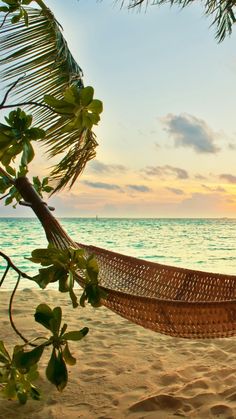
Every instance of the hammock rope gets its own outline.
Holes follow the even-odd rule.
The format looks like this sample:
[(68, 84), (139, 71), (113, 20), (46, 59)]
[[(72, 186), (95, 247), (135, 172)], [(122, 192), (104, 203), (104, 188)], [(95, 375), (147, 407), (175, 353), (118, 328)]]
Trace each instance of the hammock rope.
[(99, 273), (100, 285), (108, 292), (108, 298), (103, 300), (103, 304), (118, 314), (135, 323), (154, 331), (176, 337), (191, 338), (211, 338), (230, 337), (236, 334), (236, 276), (219, 274), (167, 266), (127, 256), (96, 247), (80, 244), (79, 246), (85, 248), (89, 254), (95, 255), (99, 265)]
[[(15, 184), (25, 201), (30, 202), (33, 210), (42, 224), (49, 242), (62, 249), (69, 246), (84, 248), (88, 254), (95, 254), (99, 267), (99, 284), (107, 293), (107, 298), (102, 300), (103, 305), (132, 322), (154, 331), (172, 336), (186, 338), (217, 338), (230, 337), (236, 335), (236, 276), (212, 273), (169, 266), (143, 260), (113, 252), (108, 250), (76, 243), (68, 235), (33, 188), (27, 178), (18, 178)], [(83, 279), (78, 273), (78, 281), (83, 288), (84, 283)]]

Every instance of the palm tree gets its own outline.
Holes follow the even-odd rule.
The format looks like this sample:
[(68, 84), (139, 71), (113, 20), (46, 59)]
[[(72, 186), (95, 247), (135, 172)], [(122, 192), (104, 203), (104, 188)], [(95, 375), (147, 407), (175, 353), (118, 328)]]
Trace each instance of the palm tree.
[[(57, 181), (54, 192), (69, 184), (71, 187), (89, 160), (95, 157), (97, 144), (96, 137), (92, 129), (93, 123), (97, 123), (99, 119), (98, 115), (102, 109), (100, 103), (97, 108), (92, 123), (84, 127), (79, 123), (70, 130), (66, 129), (70, 115), (64, 109), (56, 109), (42, 102), (48, 93), (58, 99), (63, 99), (63, 91), (73, 84), (81, 92), (84, 88), (81, 69), (74, 59), (62, 34), (62, 28), (50, 10), (42, 0), (36, 0), (38, 8), (28, 7), (32, 0), (2, 0), (7, 6), (0, 7), (0, 11), (5, 13), (0, 29), (0, 53), (2, 57), (0, 64), (3, 68), (0, 74), (2, 81), (8, 83), (8, 88), (14, 91), (14, 99), (34, 111), (34, 119), (47, 133), (45, 137), (40, 140), (45, 147), (49, 158), (62, 154), (61, 160), (52, 168), (51, 177)], [(216, 38), (220, 42), (232, 32), (232, 27), (235, 22), (234, 8), (236, 4), (236, 0), (207, 0), (202, 2), (206, 15), (214, 16), (212, 25), (216, 26)], [(121, 5), (130, 8), (142, 8), (142, 6), (167, 4), (179, 6), (183, 8), (194, 3), (194, 0), (115, 0), (121, 2)], [(11, 102), (7, 106), (4, 100), (0, 108), (14, 106)], [(92, 94), (90, 89), (90, 99), (92, 99)], [(54, 104), (49, 99), (49, 105)], [(8, 98), (8, 93), (4, 99)]]
[[(235, 16), (235, 12), (236, 0), (206, 0), (200, 2), (203, 6), (205, 15), (213, 17), (212, 25), (216, 27), (216, 37), (219, 42), (223, 41), (227, 35), (230, 35), (232, 31), (232, 27), (236, 20)], [(121, 0), (122, 7), (128, 4), (128, 8), (140, 8), (144, 6), (153, 5), (157, 5), (168, 4), (171, 6), (176, 5), (182, 8), (184, 8), (194, 3), (200, 3), (199, 1), (191, 0), (132, 0)]]
[[(92, 129), (92, 124), (78, 124), (71, 129), (64, 129), (71, 117), (71, 107), (64, 109), (55, 109), (55, 99), (64, 99), (63, 94), (68, 87), (72, 86), (79, 94), (84, 88), (81, 69), (74, 59), (62, 34), (62, 28), (50, 10), (42, 0), (37, 0), (38, 8), (24, 7), (31, 1), (17, 0), (18, 7), (11, 6), (11, 1), (3, 0), (6, 5), (0, 8), (5, 14), (1, 25), (0, 36), (0, 49), (2, 70), (0, 74), (2, 81), (6, 83), (9, 89), (1, 105), (0, 109), (11, 107), (23, 105), (33, 112), (34, 120), (42, 129), (46, 130), (46, 136), (40, 141), (46, 148), (49, 158), (63, 153), (61, 160), (52, 170), (51, 175), (58, 182), (54, 191), (60, 189), (69, 183), (71, 187), (89, 160), (95, 157), (95, 149), (97, 145), (96, 137)], [(92, 102), (93, 91), (90, 87), (87, 99), (88, 104)], [(98, 114), (102, 109), (98, 101), (94, 104), (100, 107), (94, 122), (95, 124), (99, 119)], [(47, 94), (52, 95), (48, 99), (50, 105), (45, 104), (44, 99)], [(12, 92), (14, 102), (5, 102), (10, 97)]]

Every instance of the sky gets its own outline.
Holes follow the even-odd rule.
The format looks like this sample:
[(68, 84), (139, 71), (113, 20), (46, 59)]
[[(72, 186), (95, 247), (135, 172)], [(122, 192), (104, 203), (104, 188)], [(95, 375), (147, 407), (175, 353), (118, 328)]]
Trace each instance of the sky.
[[(216, 43), (214, 28), (210, 27), (211, 19), (205, 17), (200, 3), (181, 10), (177, 7), (161, 6), (150, 6), (140, 12), (127, 10), (112, 0), (45, 0), (64, 29), (64, 35), (75, 58), (84, 71), (84, 84), (94, 86), (95, 97), (103, 101), (104, 111), (99, 125), (95, 130), (99, 144), (96, 159), (89, 163), (72, 190), (65, 190), (50, 199), (50, 204), (56, 206), (56, 215), (61, 217), (236, 217), (236, 120), (235, 116), (236, 100), (235, 90), (236, 80), (236, 31), (221, 44)], [(37, 159), (32, 163), (30, 175), (46, 174), (51, 163), (46, 161), (44, 156), (40, 151)], [(31, 216), (31, 209), (19, 207), (15, 210), (4, 206), (0, 201), (0, 216)]]

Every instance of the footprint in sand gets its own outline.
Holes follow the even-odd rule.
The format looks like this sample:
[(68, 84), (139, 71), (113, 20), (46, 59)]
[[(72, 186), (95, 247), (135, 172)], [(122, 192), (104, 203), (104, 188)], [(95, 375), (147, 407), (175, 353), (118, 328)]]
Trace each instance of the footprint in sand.
[(147, 398), (132, 405), (129, 409), (132, 412), (140, 412), (155, 411), (162, 410), (164, 414), (165, 409), (166, 410), (171, 410), (172, 412), (181, 408), (182, 407), (182, 403), (179, 399), (174, 397), (174, 396), (164, 394), (160, 394), (160, 395)]
[(226, 405), (217, 404), (219, 405), (212, 406), (210, 409), (211, 414), (219, 418), (219, 417), (223, 417), (229, 419), (234, 419), (235, 417), (233, 410), (228, 406)]

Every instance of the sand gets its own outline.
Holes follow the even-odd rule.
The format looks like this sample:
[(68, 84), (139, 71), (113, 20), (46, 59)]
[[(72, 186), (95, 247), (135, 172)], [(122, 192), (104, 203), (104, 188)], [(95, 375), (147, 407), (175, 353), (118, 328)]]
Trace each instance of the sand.
[[(70, 325), (68, 329), (77, 329), (88, 325), (90, 331), (84, 340), (71, 344), (72, 351), (77, 359), (76, 365), (69, 368), (70, 372), (68, 387), (61, 394), (46, 380), (43, 368), (46, 363), (48, 354), (44, 354), (41, 364), (39, 384), (43, 392), (42, 401), (29, 401), (25, 406), (21, 406), (15, 401), (5, 401), (0, 398), (0, 419), (34, 419), (69, 418), (104, 419), (141, 418), (160, 419), (181, 417), (194, 418), (236, 418), (236, 339), (204, 340), (198, 341), (172, 338), (155, 333), (134, 325), (105, 308), (94, 309), (89, 307), (85, 308), (72, 309), (66, 295), (53, 291), (40, 291), (26, 289), (17, 293), (14, 305), (14, 315), (17, 326), (29, 339), (37, 331), (41, 333), (44, 329), (33, 320), (34, 309), (40, 302), (46, 302), (52, 307), (62, 305), (64, 315)], [(0, 293), (0, 311), (1, 327), (0, 338), (12, 344), (21, 343), (9, 326), (7, 318), (7, 302), (8, 292), (4, 291)]]

